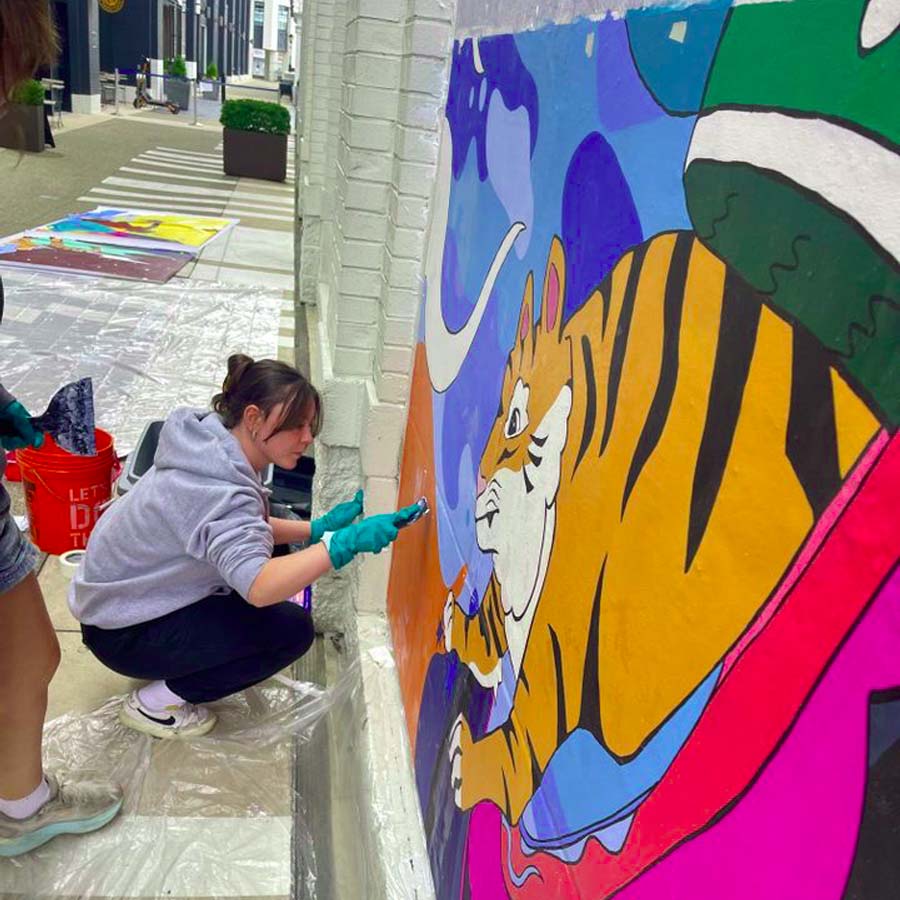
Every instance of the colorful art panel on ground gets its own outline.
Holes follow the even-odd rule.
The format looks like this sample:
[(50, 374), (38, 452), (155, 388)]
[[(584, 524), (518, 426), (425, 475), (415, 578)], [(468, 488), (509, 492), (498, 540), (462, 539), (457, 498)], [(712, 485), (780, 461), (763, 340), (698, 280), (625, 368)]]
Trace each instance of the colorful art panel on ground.
[(147, 250), (180, 251), (197, 253), (212, 241), (229, 231), (237, 220), (232, 219), (194, 216), (179, 213), (103, 207), (98, 207), (88, 212), (76, 213), (28, 232), (32, 236), (64, 236), (93, 243), (105, 243)]
[(0, 265), (5, 266), (88, 275), (94, 275), (158, 283), (165, 283), (195, 257), (191, 252), (151, 251), (133, 247), (93, 243), (66, 236), (20, 234), (0, 240)]
[(734, 5), (712, 2), (551, 24), (537, 2), (535, 31), (458, 36), (454, 43), (427, 251), (426, 280), (401, 474), (400, 504), (426, 495), (435, 513), (393, 550), (389, 613), (433, 874), (439, 900), (540, 900), (544, 898), (652, 900), (889, 900), (900, 882), (900, 608), (898, 505), (900, 497), (900, 219), (900, 125), (892, 98), (900, 73), (900, 20), (895, 6), (863, 0), (802, 0)]

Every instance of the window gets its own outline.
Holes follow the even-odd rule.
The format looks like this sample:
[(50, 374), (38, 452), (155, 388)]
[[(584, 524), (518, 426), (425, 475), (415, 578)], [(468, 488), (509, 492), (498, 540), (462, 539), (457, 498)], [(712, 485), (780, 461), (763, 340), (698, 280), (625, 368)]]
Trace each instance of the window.
[(264, 3), (259, 0), (255, 0), (253, 14), (253, 43), (254, 47), (263, 48), (263, 36), (265, 13)]
[(287, 50), (288, 40), (288, 32), (289, 8), (285, 6), (279, 6), (278, 11), (278, 29), (277, 50), (283, 52)]

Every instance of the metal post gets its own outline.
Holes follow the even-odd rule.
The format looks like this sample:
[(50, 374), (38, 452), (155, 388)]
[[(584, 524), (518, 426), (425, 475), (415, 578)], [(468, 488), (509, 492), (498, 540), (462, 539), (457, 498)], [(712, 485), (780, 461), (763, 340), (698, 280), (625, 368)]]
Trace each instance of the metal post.
[(198, 88), (199, 84), (199, 77), (196, 77), (193, 81), (193, 125), (198, 125), (198, 100), (199, 92)]
[(115, 68), (114, 73), (114, 114), (119, 116), (119, 72), (118, 68)]

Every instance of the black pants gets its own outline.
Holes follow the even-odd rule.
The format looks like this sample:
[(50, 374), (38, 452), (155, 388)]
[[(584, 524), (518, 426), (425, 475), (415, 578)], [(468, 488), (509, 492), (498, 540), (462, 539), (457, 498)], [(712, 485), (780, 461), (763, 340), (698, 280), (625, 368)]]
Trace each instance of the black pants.
[(128, 677), (152, 680), (163, 679), (172, 691), (193, 704), (222, 698), (265, 680), (306, 653), (314, 640), (314, 627), (309, 613), (293, 603), (286, 602), (263, 608), (253, 607), (236, 593), (211, 596), (157, 619), (120, 629), (106, 629), (82, 624), (83, 641), (98, 659), (112, 670)]

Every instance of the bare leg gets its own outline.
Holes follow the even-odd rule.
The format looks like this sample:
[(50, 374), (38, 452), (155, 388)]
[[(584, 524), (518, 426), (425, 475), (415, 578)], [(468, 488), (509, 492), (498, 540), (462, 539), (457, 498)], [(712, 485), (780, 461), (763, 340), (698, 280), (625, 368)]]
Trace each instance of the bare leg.
[(39, 785), (42, 773), (41, 745), (43, 724), (47, 706), (47, 688), (60, 662), (60, 648), (35, 574), (29, 574), (23, 581), (0, 596), (0, 797), (11, 800), (25, 797)]

